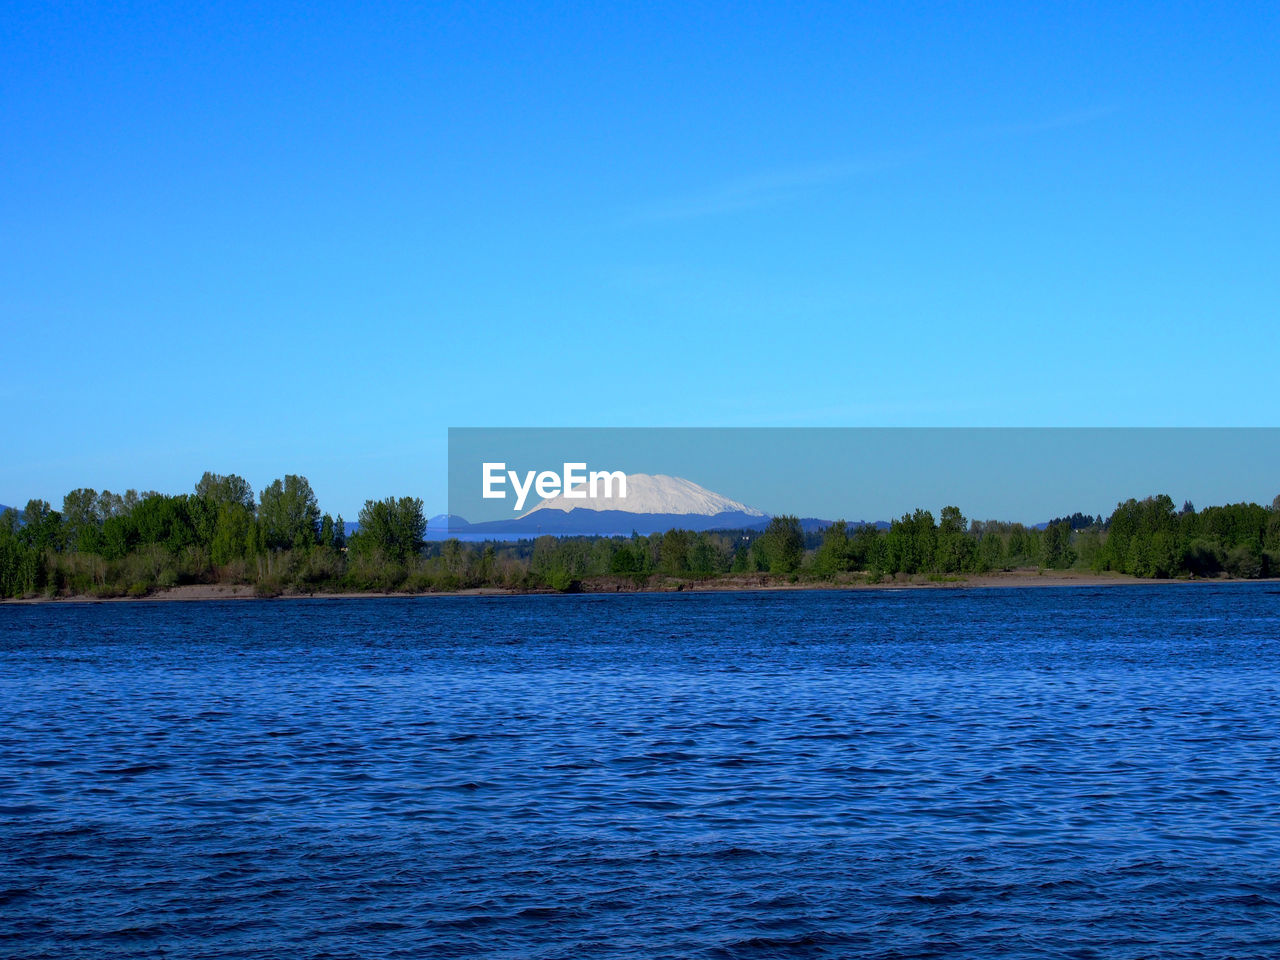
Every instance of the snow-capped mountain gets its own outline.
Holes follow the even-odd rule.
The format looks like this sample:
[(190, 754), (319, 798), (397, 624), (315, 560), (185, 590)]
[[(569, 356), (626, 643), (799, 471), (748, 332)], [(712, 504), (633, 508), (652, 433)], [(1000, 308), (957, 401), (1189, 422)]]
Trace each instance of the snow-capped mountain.
[(627, 536), (636, 531), (642, 535), (674, 529), (707, 530), (761, 527), (768, 523), (769, 517), (762, 511), (708, 490), (684, 478), (636, 473), (627, 475), (627, 497), (605, 496), (600, 488), (595, 497), (574, 498), (567, 498), (562, 495), (547, 499), (518, 517), (470, 524), (460, 518), (448, 517), (448, 528), (451, 535), (473, 537), (531, 537), (543, 534), (568, 535)]
[(542, 501), (521, 516), (526, 517), (541, 511), (556, 510), (567, 513), (575, 510), (612, 511), (640, 514), (715, 516), (724, 513), (742, 514), (750, 517), (761, 518), (767, 516), (761, 511), (708, 490), (693, 482), (679, 477), (635, 473), (627, 475), (627, 496), (604, 497), (598, 488), (596, 497), (591, 497), (585, 483), (572, 489), (587, 493), (586, 498), (569, 498), (562, 494)]

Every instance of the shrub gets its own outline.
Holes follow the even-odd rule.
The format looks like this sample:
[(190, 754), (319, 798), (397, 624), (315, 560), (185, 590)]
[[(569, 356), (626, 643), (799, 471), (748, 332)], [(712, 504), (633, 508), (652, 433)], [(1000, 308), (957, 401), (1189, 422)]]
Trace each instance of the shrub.
[(1250, 545), (1242, 545), (1231, 550), (1226, 557), (1225, 568), (1230, 575), (1241, 578), (1256, 579), (1262, 576), (1263, 560), (1260, 551)]
[(1225, 552), (1217, 541), (1199, 538), (1190, 543), (1183, 554), (1182, 565), (1194, 576), (1214, 576), (1222, 570), (1226, 559)]

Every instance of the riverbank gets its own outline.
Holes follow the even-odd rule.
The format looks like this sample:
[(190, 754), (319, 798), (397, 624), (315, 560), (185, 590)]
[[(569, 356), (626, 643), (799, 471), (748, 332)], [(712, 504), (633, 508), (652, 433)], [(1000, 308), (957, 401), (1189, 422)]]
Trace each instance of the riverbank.
[(264, 599), (281, 600), (318, 598), (343, 599), (442, 597), (489, 597), (563, 593), (606, 594), (648, 592), (667, 593), (766, 592), (829, 590), (846, 591), (1082, 587), (1100, 587), (1147, 584), (1168, 586), (1244, 582), (1280, 582), (1275, 579), (1263, 581), (1224, 577), (1207, 579), (1144, 579), (1117, 573), (1025, 568), (1005, 572), (938, 578), (900, 576), (873, 582), (864, 577), (851, 576), (837, 581), (793, 580), (787, 577), (764, 574), (729, 575), (705, 580), (656, 576), (641, 579), (615, 576), (588, 578), (574, 583), (569, 591), (488, 587), (426, 592), (344, 591), (286, 592), (268, 595), (248, 584), (189, 584), (155, 591), (142, 596), (101, 597), (90, 595), (45, 596), (0, 600), (0, 604), (155, 602), (189, 602)]

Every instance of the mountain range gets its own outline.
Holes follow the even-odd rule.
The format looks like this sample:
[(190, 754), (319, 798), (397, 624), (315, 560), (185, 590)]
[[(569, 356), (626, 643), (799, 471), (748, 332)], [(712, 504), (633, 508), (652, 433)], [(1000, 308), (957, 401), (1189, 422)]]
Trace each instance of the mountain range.
[[(614, 536), (647, 535), (675, 529), (698, 531), (723, 530), (763, 530), (772, 518), (765, 512), (709, 490), (689, 480), (664, 474), (627, 474), (627, 497), (589, 496), (589, 491), (572, 488), (588, 496), (557, 496), (545, 499), (523, 514), (507, 519), (471, 523), (458, 515), (439, 515), (429, 520), (427, 538), (433, 540), (455, 537), (468, 540), (530, 538), (545, 535)], [(799, 522), (806, 533), (828, 527), (832, 521), (806, 517)]]

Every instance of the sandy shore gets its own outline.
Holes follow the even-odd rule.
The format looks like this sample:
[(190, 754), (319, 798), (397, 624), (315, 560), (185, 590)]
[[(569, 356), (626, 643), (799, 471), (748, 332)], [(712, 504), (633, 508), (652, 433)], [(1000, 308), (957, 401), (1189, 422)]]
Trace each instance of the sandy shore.
[(260, 597), (252, 585), (192, 584), (157, 591), (140, 597), (100, 597), (84, 595), (14, 599), (0, 599), (0, 605), (6, 604), (160, 602), (185, 602), (219, 600), (253, 600), (258, 599), (281, 600), (318, 598), (334, 599), (407, 598), (421, 596), (506, 596), (523, 594), (531, 591), (514, 591), (495, 588), (478, 588), (458, 591), (420, 594), (379, 592), (336, 592), (292, 593), (271, 597)]
[[(922, 577), (887, 579), (879, 583), (854, 580), (843, 582), (793, 582), (760, 574), (731, 576), (708, 580), (655, 579), (640, 585), (624, 578), (610, 577), (584, 581), (576, 592), (595, 594), (650, 592), (759, 592), (821, 590), (857, 591), (1072, 587), (1100, 587), (1135, 585), (1194, 587), (1198, 585), (1237, 582), (1261, 582), (1280, 583), (1280, 580), (1245, 581), (1226, 578), (1157, 580), (1141, 579), (1121, 574), (1080, 571), (1039, 571), (1035, 569), (1021, 569), (1007, 572), (933, 580)], [(355, 599), (476, 596), (487, 597), (556, 593), (550, 590), (514, 590), (486, 587), (447, 592), (410, 593), (396, 592), (339, 592), (287, 593), (274, 598), (260, 598), (252, 585), (194, 584), (158, 591), (142, 597), (97, 597), (84, 595), (0, 600), (0, 604), (160, 602), (187, 602), (221, 600)]]

